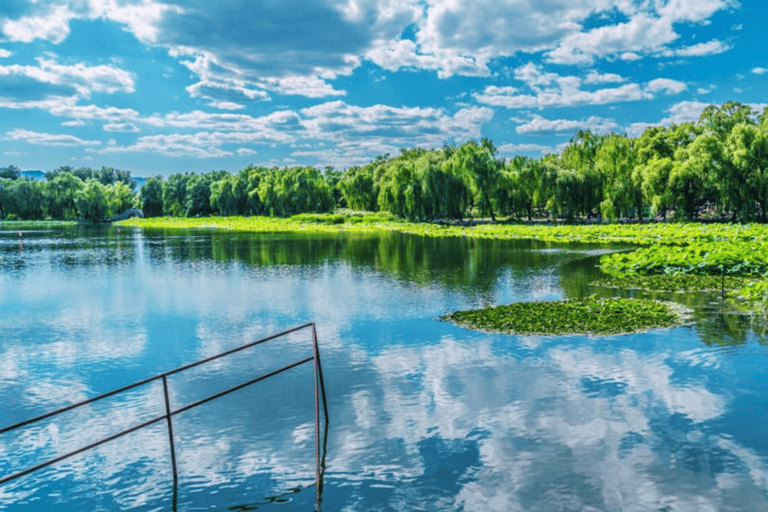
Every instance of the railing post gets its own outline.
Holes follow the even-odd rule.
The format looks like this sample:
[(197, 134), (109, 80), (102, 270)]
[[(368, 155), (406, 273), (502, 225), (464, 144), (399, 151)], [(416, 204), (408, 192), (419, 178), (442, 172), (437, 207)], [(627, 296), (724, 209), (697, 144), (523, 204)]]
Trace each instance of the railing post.
[[(327, 441), (328, 425), (328, 412), (318, 345), (316, 327), (312, 322), (313, 346), (313, 364), (314, 370), (313, 374), (314, 388), (315, 416), (316, 465), (316, 509), (318, 512), (321, 508), (323, 485), (323, 478), (325, 458), (325, 449)], [(320, 390), (322, 393), (323, 404), (325, 416), (325, 431), (322, 458), (321, 455), (320, 430), (320, 408), (319, 410)]]
[(172, 423), (172, 419), (169, 396), (167, 381), (167, 377), (164, 373), (162, 376), (167, 421), (171, 456), (174, 485), (174, 491), (176, 490), (178, 482), (177, 466), (176, 461), (174, 440)]

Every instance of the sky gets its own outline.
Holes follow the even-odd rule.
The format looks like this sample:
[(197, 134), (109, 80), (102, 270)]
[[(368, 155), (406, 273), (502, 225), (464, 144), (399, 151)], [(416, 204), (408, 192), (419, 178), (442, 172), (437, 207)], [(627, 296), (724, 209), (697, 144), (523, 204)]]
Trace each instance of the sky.
[(62, 166), (124, 169), (136, 176), (168, 175), (178, 172), (238, 171), (250, 165), (283, 166), (308, 165), (343, 169), (367, 163), (382, 154), (398, 155), (400, 148), (434, 148), (489, 137), (505, 159), (520, 154), (536, 157), (561, 151), (578, 130), (638, 136), (646, 127), (696, 120), (707, 105), (739, 100), (762, 112), (768, 90), (768, 2), (761, 0), (206, 0), (2, 0), (0, 7), (0, 167), (14, 165), (25, 170), (50, 170)]

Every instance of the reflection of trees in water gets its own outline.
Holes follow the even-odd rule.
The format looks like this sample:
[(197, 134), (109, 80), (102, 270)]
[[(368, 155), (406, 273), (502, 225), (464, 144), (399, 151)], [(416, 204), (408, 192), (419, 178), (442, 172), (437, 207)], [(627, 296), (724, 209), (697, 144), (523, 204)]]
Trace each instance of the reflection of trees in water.
[(365, 267), (389, 274), (397, 279), (418, 284), (441, 284), (449, 288), (470, 291), (474, 294), (492, 294), (501, 276), (510, 270), (513, 275), (531, 275), (548, 266), (555, 266), (565, 259), (575, 257), (565, 252), (540, 250), (558, 247), (553, 243), (525, 240), (502, 240), (461, 237), (428, 237), (390, 232), (376, 234), (342, 233), (336, 236), (310, 233), (272, 234), (244, 234), (215, 232), (207, 234), (196, 233), (185, 236), (170, 236), (158, 245), (148, 244), (152, 258), (169, 258), (178, 262), (212, 259), (217, 262), (239, 261), (255, 267), (286, 266), (316, 266), (341, 261), (356, 267)]
[(756, 335), (758, 343), (764, 344), (768, 343), (768, 323), (762, 318), (752, 316), (741, 311), (730, 301), (722, 299), (719, 292), (692, 292), (688, 293), (670, 292), (659, 292), (643, 290), (630, 290), (611, 288), (593, 287), (588, 284), (601, 278), (601, 271), (596, 267), (600, 257), (595, 257), (593, 265), (580, 265), (576, 262), (564, 269), (561, 284), (568, 298), (591, 293), (601, 297), (645, 298), (679, 303), (692, 310), (692, 320), (701, 341), (709, 346), (729, 346), (745, 344), (751, 335)]

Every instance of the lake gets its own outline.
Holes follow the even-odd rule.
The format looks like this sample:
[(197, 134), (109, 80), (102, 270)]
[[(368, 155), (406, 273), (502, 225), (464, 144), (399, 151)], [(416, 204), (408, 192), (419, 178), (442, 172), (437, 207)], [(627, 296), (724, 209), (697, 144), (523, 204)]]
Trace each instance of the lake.
[[(195, 231), (169, 232), (84, 226), (0, 233), (0, 428), (308, 322), (316, 322), (330, 415), (321, 509), (331, 511), (639, 511), (768, 510), (768, 348), (761, 330), (713, 294), (650, 294), (592, 288), (600, 255), (619, 246), (421, 237), (399, 234), (269, 235)], [(316, 504), (312, 367), (306, 364), (173, 417), (179, 486), (174, 497), (167, 426), (164, 421), (0, 486), (0, 511), (163, 510), (205, 510), (314, 511)], [(520, 301), (553, 300), (592, 294), (672, 298), (694, 309), (693, 325), (624, 336), (515, 336), (469, 331), (437, 319), (444, 312)], [(0, 436), (0, 478), (164, 413), (162, 384), (154, 383)], [(168, 378), (170, 401), (177, 406), (191, 402), (311, 354), (310, 336), (304, 331)]]

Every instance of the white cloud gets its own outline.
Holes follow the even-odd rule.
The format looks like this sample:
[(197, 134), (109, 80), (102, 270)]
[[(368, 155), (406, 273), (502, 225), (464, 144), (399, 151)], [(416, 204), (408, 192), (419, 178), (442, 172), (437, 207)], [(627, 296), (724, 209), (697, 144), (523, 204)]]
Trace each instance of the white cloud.
[(678, 36), (674, 31), (670, 20), (659, 18), (645, 14), (639, 14), (625, 23), (600, 27), (586, 32), (580, 32), (572, 34), (564, 38), (555, 49), (547, 54), (547, 59), (551, 62), (561, 64), (585, 64), (593, 62), (596, 57), (602, 57), (629, 52), (647, 52), (657, 50), (674, 41)]
[(102, 65), (92, 66), (81, 63), (69, 65), (62, 65), (51, 59), (38, 58), (38, 66), (16, 64), (5, 66), (0, 65), (0, 105), (12, 108), (52, 108), (56, 106), (73, 104), (78, 96), (82, 98), (89, 98), (93, 92), (112, 94), (119, 92), (131, 93), (135, 90), (134, 77), (132, 73), (112, 66)]
[(30, 144), (54, 146), (93, 146), (101, 144), (101, 141), (91, 140), (84, 140), (74, 136), (65, 134), (53, 134), (37, 132), (21, 129), (16, 129), (6, 133), (6, 137), (13, 140), (22, 140)]
[(649, 123), (641, 122), (636, 122), (630, 124), (625, 130), (628, 136), (633, 137), (637, 137), (641, 135), (647, 128), (654, 126), (658, 126), (658, 124)]
[(140, 131), (138, 127), (132, 123), (108, 123), (103, 126), (104, 131), (111, 132), (115, 132), (132, 133)]
[(236, 151), (237, 154), (242, 155), (253, 155), (257, 153), (257, 152), (251, 149), (247, 148), (238, 148)]
[(646, 90), (653, 93), (660, 91), (665, 91), (666, 94), (677, 94), (687, 89), (687, 85), (685, 83), (669, 79), (660, 78), (652, 80), (648, 84)]
[(231, 102), (218, 101), (214, 101), (208, 104), (212, 107), (223, 110), (240, 110), (246, 108), (242, 105), (237, 103)]
[(97, 151), (99, 153), (139, 153), (143, 152), (156, 153), (174, 157), (184, 157), (211, 158), (231, 156), (231, 152), (221, 149), (220, 145), (225, 141), (225, 134), (213, 132), (203, 132), (196, 134), (178, 134), (142, 136), (133, 144), (122, 146), (112, 143), (105, 148)]
[(543, 155), (555, 152), (551, 147), (537, 144), (521, 143), (523, 144), (510, 143), (500, 145), (497, 149), (500, 156), (505, 157), (513, 157), (522, 154), (538, 153)]
[(581, 120), (568, 120), (564, 119), (550, 120), (537, 115), (533, 115), (533, 119), (526, 123), (516, 127), (516, 133), (523, 134), (552, 135), (557, 133), (566, 132), (574, 132), (580, 130), (589, 130), (595, 133), (601, 134), (605, 134), (616, 130), (620, 126), (613, 120), (594, 116)]
[(0, 58), (6, 58), (11, 56), (14, 54), (10, 51), (5, 49), (0, 48)]
[(474, 94), (475, 99), (481, 103), (509, 108), (536, 108), (606, 104), (619, 102), (652, 99), (658, 91), (664, 91), (668, 94), (679, 92), (687, 88), (684, 83), (668, 79), (655, 79), (642, 88), (639, 84), (629, 83), (616, 87), (610, 87), (589, 91), (581, 89), (581, 79), (575, 76), (561, 76), (554, 73), (544, 73), (541, 67), (529, 63), (515, 69), (515, 77), (528, 85), (534, 94), (519, 93), (519, 89), (508, 86), (501, 87), (495, 86), (487, 86), (483, 92)]
[(15, 20), (13, 19), (0, 20), (0, 30), (6, 38), (12, 41), (30, 42), (36, 39), (45, 39), (57, 44), (63, 41), (69, 34), (69, 20), (75, 16), (66, 5), (51, 5), (47, 12), (41, 12), (37, 15), (26, 16)]
[(584, 82), (588, 84), (609, 83), (618, 83), (626, 81), (626, 79), (616, 74), (609, 73), (601, 74), (593, 70), (588, 75)]
[(627, 61), (635, 61), (643, 59), (640, 55), (634, 52), (624, 52), (618, 57), (622, 60)]
[(754, 74), (756, 74), (760, 75), (768, 73), (768, 68), (759, 67), (755, 67), (750, 71)]
[(472, 107), (464, 108), (451, 115), (441, 109), (421, 107), (408, 108), (379, 105), (364, 107), (349, 105), (341, 101), (333, 101), (300, 110), (302, 124), (308, 132), (301, 136), (309, 140), (321, 140), (331, 143), (330, 147), (320, 149), (315, 145), (310, 149), (300, 149), (292, 153), (293, 156), (317, 157), (322, 163), (341, 167), (367, 163), (373, 155), (388, 153), (394, 154), (402, 147), (413, 147), (434, 148), (442, 146), (446, 142), (463, 142), (468, 139), (481, 137), (481, 126), (493, 117), (493, 111), (486, 107)]
[(672, 50), (667, 50), (662, 53), (666, 56), (691, 57), (714, 55), (722, 53), (731, 49), (731, 46), (718, 40), (714, 40), (707, 42)]
[(682, 101), (670, 107), (667, 111), (670, 115), (658, 123), (667, 126), (674, 124), (678, 125), (685, 122), (694, 122), (698, 120), (704, 109), (711, 104), (695, 101)]

